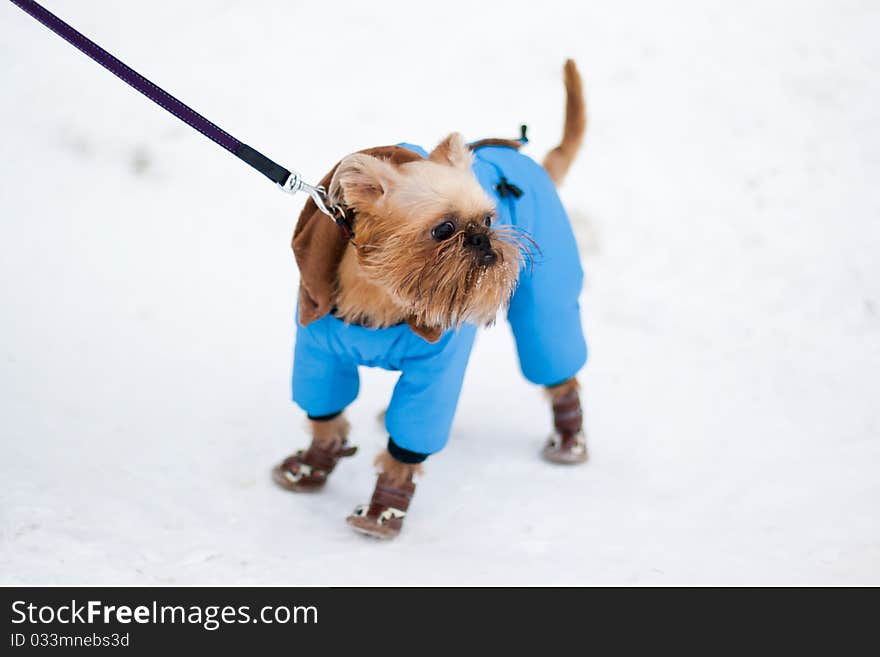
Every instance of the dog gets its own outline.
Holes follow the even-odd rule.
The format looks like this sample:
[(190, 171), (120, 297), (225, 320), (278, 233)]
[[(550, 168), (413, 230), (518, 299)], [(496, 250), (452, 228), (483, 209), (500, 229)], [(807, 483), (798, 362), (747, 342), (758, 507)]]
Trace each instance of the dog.
[(556, 192), (581, 146), (587, 122), (580, 74), (571, 59), (564, 66), (566, 97), (565, 126), (560, 144), (546, 155), (541, 165), (519, 152), (522, 140), (489, 139), (467, 144), (458, 132), (450, 135), (429, 153), (410, 143), (369, 149), (346, 156), (323, 180), (330, 201), (345, 210), (353, 235), (343, 234), (310, 200), (302, 210), (291, 244), (301, 272), (292, 386), (293, 399), (307, 414), (313, 438), (309, 447), (283, 460), (273, 471), (273, 480), (288, 491), (320, 491), (340, 459), (357, 451), (348, 441), (350, 426), (343, 411), (358, 396), (358, 366), (380, 367), (401, 372), (384, 419), (389, 436), (387, 448), (377, 456), (378, 479), (370, 503), (358, 506), (346, 520), (359, 532), (387, 539), (400, 533), (425, 458), (445, 447), (477, 326), (490, 324), (506, 306), (524, 377), (548, 390), (554, 416), (554, 431), (541, 452), (548, 461), (569, 464), (586, 462), (587, 452), (576, 376), (588, 358), (577, 302), (584, 278), (571, 224)]

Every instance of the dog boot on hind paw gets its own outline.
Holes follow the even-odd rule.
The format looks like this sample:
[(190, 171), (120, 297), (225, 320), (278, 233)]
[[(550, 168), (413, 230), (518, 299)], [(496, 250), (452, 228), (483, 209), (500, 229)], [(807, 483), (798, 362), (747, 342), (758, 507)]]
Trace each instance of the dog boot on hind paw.
[(351, 456), (357, 451), (357, 446), (349, 446), (344, 442), (339, 446), (320, 446), (313, 440), (308, 450), (299, 450), (294, 455), (287, 458), (274, 468), (272, 474), (274, 482), (287, 490), (298, 492), (313, 492), (321, 489), (341, 458)]
[(579, 464), (588, 460), (588, 453), (586, 445), (586, 439), (584, 433), (581, 431), (575, 434), (562, 434), (554, 432), (550, 437), (542, 451), (542, 456), (548, 461), (561, 464)]
[(579, 464), (588, 460), (588, 454), (585, 435), (582, 428), (583, 418), (577, 389), (573, 388), (563, 394), (553, 397), (552, 404), (555, 430), (548, 440), (542, 451), (542, 456), (550, 462), (562, 464)]
[(356, 530), (364, 534), (378, 538), (387, 539), (393, 538), (399, 534), (402, 528), (402, 524), (416, 487), (411, 478), (401, 484), (393, 484), (386, 474), (379, 474), (377, 482), (370, 503), (358, 506), (355, 510), (346, 520)]

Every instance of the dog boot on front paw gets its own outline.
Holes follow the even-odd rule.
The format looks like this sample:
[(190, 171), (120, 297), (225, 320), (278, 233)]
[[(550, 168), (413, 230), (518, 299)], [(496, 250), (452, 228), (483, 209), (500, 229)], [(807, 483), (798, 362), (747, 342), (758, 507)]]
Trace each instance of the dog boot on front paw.
[(554, 419), (555, 430), (548, 440), (542, 452), (542, 456), (547, 460), (555, 463), (568, 464), (576, 464), (585, 462), (588, 458), (586, 438), (582, 428), (583, 418), (576, 383), (570, 383), (555, 389), (550, 389)]
[(400, 484), (394, 484), (389, 476), (383, 473), (379, 475), (370, 503), (358, 506), (352, 514), (347, 518), (347, 522), (360, 532), (378, 538), (389, 539), (395, 537), (401, 530), (403, 521), (416, 487), (411, 478)]
[(273, 469), (273, 480), (280, 486), (290, 491), (303, 492), (312, 492), (321, 489), (326, 482), (327, 478), (341, 458), (353, 455), (357, 450), (357, 446), (348, 446), (344, 441), (340, 446), (330, 445), (320, 445), (314, 439), (307, 450), (300, 450), (283, 461)]

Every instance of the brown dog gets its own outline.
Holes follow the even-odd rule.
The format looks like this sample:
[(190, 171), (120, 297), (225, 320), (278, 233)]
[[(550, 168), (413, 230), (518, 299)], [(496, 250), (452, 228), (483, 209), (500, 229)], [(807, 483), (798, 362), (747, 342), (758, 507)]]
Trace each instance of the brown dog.
[(357, 530), (385, 538), (399, 533), (423, 460), (445, 444), (476, 326), (490, 323), (507, 304), (525, 377), (548, 388), (556, 427), (542, 454), (557, 463), (577, 463), (587, 460), (576, 375), (586, 358), (577, 304), (582, 274), (568, 220), (552, 185), (564, 179), (582, 141), (586, 120), (580, 78), (572, 61), (564, 67), (567, 97), (564, 139), (544, 158), (543, 169), (518, 152), (520, 141), (486, 140), (469, 145), (455, 132), (427, 155), (415, 147), (380, 147), (346, 156), (324, 180), (331, 200), (344, 208), (354, 227), (354, 237), (348, 240), (309, 202), (304, 209), (292, 242), (301, 272), (298, 333), (294, 369), (294, 400), (308, 413), (312, 430), (311, 447), (286, 459), (274, 471), (274, 481), (290, 491), (313, 491), (321, 488), (340, 458), (355, 453), (348, 443), (349, 425), (342, 412), (357, 394), (357, 365), (379, 366), (403, 372), (386, 416), (390, 445), (376, 459), (380, 474), (371, 502), (361, 506), (347, 519)]

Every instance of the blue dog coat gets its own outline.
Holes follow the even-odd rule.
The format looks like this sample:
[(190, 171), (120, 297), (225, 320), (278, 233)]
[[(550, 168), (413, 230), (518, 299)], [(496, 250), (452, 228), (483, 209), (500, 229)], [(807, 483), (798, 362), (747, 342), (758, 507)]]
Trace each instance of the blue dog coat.
[[(401, 372), (385, 417), (386, 427), (395, 446), (423, 456), (441, 450), (447, 441), (476, 330), (473, 324), (446, 331), (434, 345), (418, 336), (405, 324), (379, 329), (347, 324), (330, 314), (297, 330), (292, 382), (293, 400), (313, 418), (342, 412), (357, 396), (359, 388), (358, 366), (378, 367)], [(473, 172), (497, 206), (497, 224), (513, 225), (531, 235), (539, 247), (533, 263), (524, 265), (508, 311), (523, 375), (531, 382), (544, 386), (560, 383), (574, 376), (586, 363), (587, 351), (582, 331), (578, 299), (584, 278), (570, 222), (551, 179), (540, 165), (510, 146), (488, 145), (475, 149)], [(427, 153), (417, 146), (401, 144), (425, 157)]]

